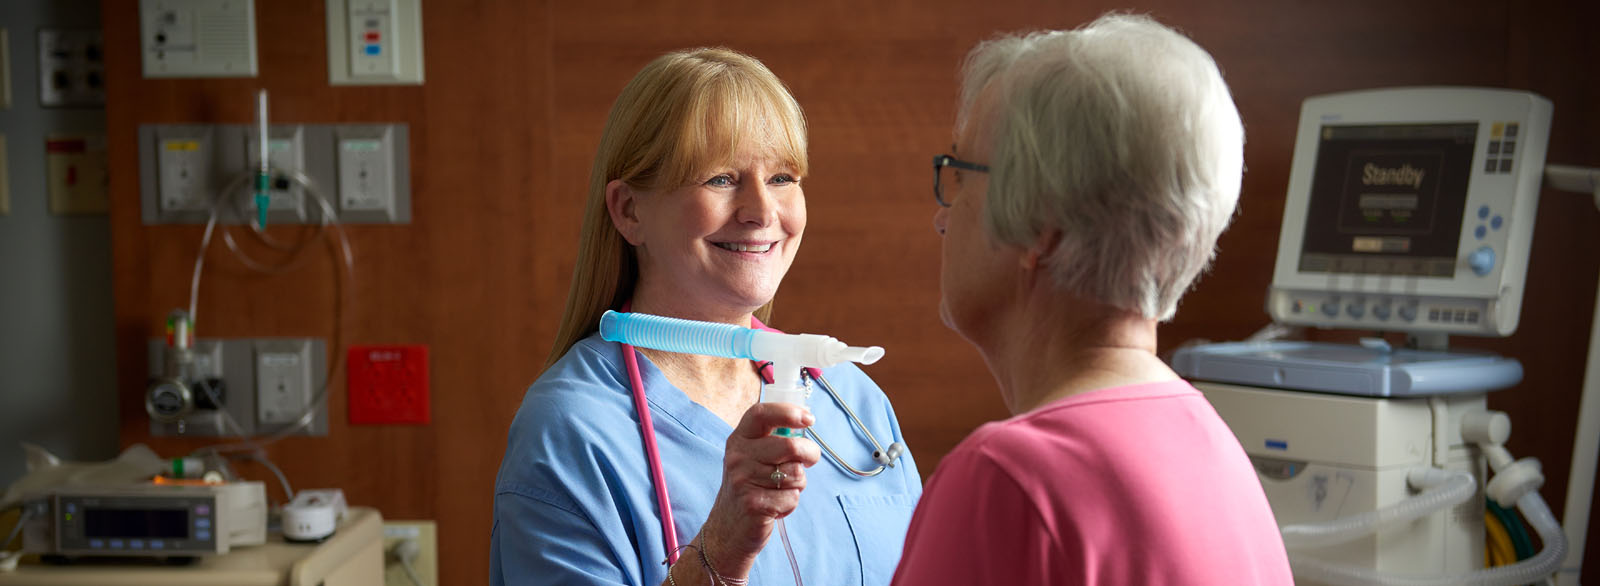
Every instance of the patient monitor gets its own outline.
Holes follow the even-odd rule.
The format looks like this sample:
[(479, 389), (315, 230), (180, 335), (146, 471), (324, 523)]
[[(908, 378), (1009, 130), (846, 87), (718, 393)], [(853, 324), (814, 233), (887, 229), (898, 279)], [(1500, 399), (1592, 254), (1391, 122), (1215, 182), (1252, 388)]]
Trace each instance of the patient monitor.
[[(1445, 470), (1482, 488), (1487, 469), (1480, 447), (1488, 436), (1503, 443), (1505, 435), (1464, 431), (1508, 426), (1504, 416), (1486, 410), (1486, 393), (1519, 383), (1523, 372), (1517, 360), (1486, 353), (1446, 350), (1447, 335), (1509, 336), (1517, 326), (1552, 113), (1551, 102), (1528, 92), (1473, 88), (1396, 88), (1316, 96), (1303, 101), (1274, 272), (1265, 307), (1275, 322), (1313, 327), (1407, 333), (1416, 348), (1396, 349), (1377, 338), (1363, 345), (1294, 341), (1224, 343), (1179, 349), (1172, 367), (1202, 390), (1251, 456), (1279, 524), (1297, 529), (1326, 526), (1415, 502), (1417, 472)], [(1352, 577), (1362, 572), (1410, 576), (1460, 576), (1484, 566), (1484, 492), (1473, 488), (1470, 497), (1411, 521), (1378, 527), (1360, 537), (1305, 550), (1290, 544), (1298, 583), (1365, 583)], [(1520, 493), (1538, 480), (1517, 481)]]
[(1409, 88), (1318, 96), (1303, 103), (1278, 251), (1267, 307), (1276, 322), (1337, 328), (1507, 336), (1516, 330), (1552, 113), (1551, 102), (1531, 93), (1505, 90), (1450, 88)]

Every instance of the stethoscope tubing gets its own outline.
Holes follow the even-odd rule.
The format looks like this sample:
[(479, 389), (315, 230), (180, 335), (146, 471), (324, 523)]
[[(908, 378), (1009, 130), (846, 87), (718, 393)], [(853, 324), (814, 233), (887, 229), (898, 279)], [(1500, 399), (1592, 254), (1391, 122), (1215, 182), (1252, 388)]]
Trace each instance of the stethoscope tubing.
[[(678, 557), (678, 548), (674, 522), (663, 467), (661, 463), (650, 411), (646, 402), (636, 351), (632, 345), (621, 343), (635, 409), (638, 414), (642, 437), (663, 529), (664, 544), (668, 553), (668, 564), (675, 563)], [(804, 371), (822, 387), (863, 433), (874, 448), (873, 458), (882, 462), (884, 451), (882, 447), (868, 428), (842, 399), (818, 369), (809, 368)], [(884, 462), (871, 471), (862, 471), (845, 462), (816, 431), (809, 427), (803, 432), (819, 444), (835, 464), (848, 472), (861, 477), (873, 477), (882, 473), (888, 467)], [(891, 464), (897, 455), (887, 458)]]
[[(884, 451), (881, 445), (866, 426), (840, 397), (825, 377), (821, 375), (820, 370), (808, 369), (807, 374), (813, 377), (834, 401), (849, 417), (862, 432), (874, 448), (873, 456), (876, 460)], [(872, 477), (882, 473), (888, 467), (882, 464), (870, 471), (861, 471), (848, 464), (844, 459), (834, 452), (824, 439), (814, 430), (808, 427), (804, 430), (806, 435), (816, 441), (831, 458), (834, 463), (852, 474), (863, 477)]]
[(636, 351), (632, 345), (623, 343), (621, 347), (627, 370), (635, 409), (639, 416), (640, 428), (662, 524), (664, 539), (669, 565), (677, 561), (679, 551), (670, 502), (650, 413), (645, 397)]

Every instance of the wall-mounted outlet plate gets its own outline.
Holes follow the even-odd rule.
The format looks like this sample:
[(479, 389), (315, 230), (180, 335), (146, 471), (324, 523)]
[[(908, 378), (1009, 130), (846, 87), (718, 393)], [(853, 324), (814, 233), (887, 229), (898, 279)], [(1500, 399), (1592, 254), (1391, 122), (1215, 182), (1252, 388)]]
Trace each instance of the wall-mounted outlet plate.
[(258, 340), (254, 347), (254, 370), (256, 378), (257, 422), (261, 424), (281, 425), (295, 422), (309, 405), (313, 390), (309, 340)]
[[(341, 221), (352, 220), (381, 223), (402, 221), (400, 211), (403, 206), (409, 216), (409, 193), (408, 174), (398, 173), (397, 163), (404, 160), (406, 144), (403, 128), (390, 125), (352, 125), (335, 127), (338, 167), (338, 204)], [(401, 197), (406, 200), (402, 206)]]
[[(196, 339), (191, 353), (192, 361), (189, 368), (182, 372), (169, 371), (168, 349), (164, 338), (150, 338), (147, 344), (149, 380), (177, 378), (190, 382), (215, 380), (219, 383), (210, 390), (222, 399), (222, 407), (242, 429), (243, 434), (253, 434), (253, 389), (249, 383), (249, 364), (248, 347), (220, 339), (204, 338)], [(220, 410), (209, 408), (207, 389), (199, 384), (191, 384), (190, 389), (192, 397), (199, 404), (206, 405), (178, 422), (165, 422), (151, 421), (150, 434), (157, 436), (178, 436), (217, 437), (234, 435), (241, 432), (232, 427)]]
[(109, 211), (106, 137), (102, 135), (75, 135), (53, 134), (46, 138), (47, 177), (51, 212), (59, 215), (72, 214), (103, 214)]
[[(268, 164), (274, 177), (285, 173), (305, 173), (306, 165), (304, 130), (300, 125), (273, 125), (268, 128)], [(302, 223), (306, 218), (307, 204), (302, 186), (290, 180), (279, 178), (269, 188), (268, 223)], [(260, 141), (256, 127), (251, 127), (243, 135), (246, 157), (244, 164), (247, 169), (259, 169), (260, 153)]]
[[(153, 337), (148, 343), (150, 380), (179, 377), (189, 384), (196, 399), (205, 391), (196, 381), (219, 379), (222, 401), (221, 410), (204, 405), (180, 422), (151, 422), (151, 434), (158, 436), (233, 436), (241, 434), (255, 436), (275, 433), (297, 420), (326, 380), (326, 345), (323, 339), (298, 338), (230, 339), (196, 339), (190, 367), (177, 375), (170, 371), (165, 340)], [(327, 436), (327, 407), (324, 401), (318, 404), (310, 423), (295, 435)], [(232, 417), (233, 422), (227, 422), (222, 410)]]
[(424, 80), (423, 43), (420, 0), (325, 0), (325, 6), (329, 79), (330, 85), (421, 85)]
[[(296, 171), (311, 188), (285, 182), (286, 189), (273, 189), (269, 206), (268, 223), (319, 223), (325, 215), (319, 196), (342, 223), (384, 223), (403, 224), (411, 222), (408, 128), (405, 124), (356, 125), (286, 124), (269, 128), (272, 165), (284, 171)], [(253, 189), (258, 160), (254, 153), (260, 149), (254, 125), (172, 125), (139, 125), (139, 150), (142, 218), (145, 225), (181, 223), (202, 224), (208, 221), (214, 200), (225, 202), (218, 210), (218, 223), (239, 224), (253, 220)]]
[(253, 77), (257, 75), (256, 31), (253, 0), (140, 0), (143, 69), (145, 78), (230, 77)]
[(216, 158), (214, 151), (218, 144), (211, 126), (167, 126), (157, 129), (153, 139), (157, 173), (158, 205), (162, 212), (191, 212), (203, 214), (209, 210), (214, 183), (212, 179)]
[(409, 165), (409, 127), (403, 123), (382, 125), (338, 125), (333, 127), (337, 156), (339, 221), (349, 223), (383, 223), (406, 224), (411, 222), (411, 191)]
[(436, 522), (431, 520), (385, 520), (384, 525), (384, 535), (383, 546), (385, 551), (394, 551), (397, 545), (404, 540), (415, 540), (418, 551), (416, 556), (410, 562), (417, 581), (413, 582), (399, 561), (386, 557), (384, 576), (384, 586), (438, 586), (437, 531)]
[(101, 31), (90, 29), (43, 29), (38, 32), (39, 84), (40, 105), (46, 107), (103, 107), (105, 103), (105, 76)]

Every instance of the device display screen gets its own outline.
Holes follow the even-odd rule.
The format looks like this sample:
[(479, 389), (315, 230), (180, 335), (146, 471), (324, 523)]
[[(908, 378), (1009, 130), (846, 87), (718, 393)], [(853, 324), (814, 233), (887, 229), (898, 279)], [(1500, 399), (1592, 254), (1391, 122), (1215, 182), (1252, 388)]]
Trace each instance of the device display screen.
[(185, 509), (125, 509), (85, 508), (84, 513), (84, 529), (86, 538), (117, 538), (122, 537), (145, 538), (180, 539), (188, 537), (189, 515)]
[(1326, 125), (1322, 127), (1299, 264), (1301, 273), (1344, 273), (1439, 277), (1454, 277), (1478, 126), (1477, 122), (1407, 125)]

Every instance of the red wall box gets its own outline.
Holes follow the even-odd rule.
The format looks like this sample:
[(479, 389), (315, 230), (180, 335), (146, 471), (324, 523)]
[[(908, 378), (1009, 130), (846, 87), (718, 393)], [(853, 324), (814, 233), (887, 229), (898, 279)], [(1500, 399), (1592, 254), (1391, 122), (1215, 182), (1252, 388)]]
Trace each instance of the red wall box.
[(426, 345), (351, 345), (347, 355), (348, 372), (347, 387), (349, 394), (349, 423), (354, 425), (389, 424), (429, 424), (430, 418), (428, 352)]

